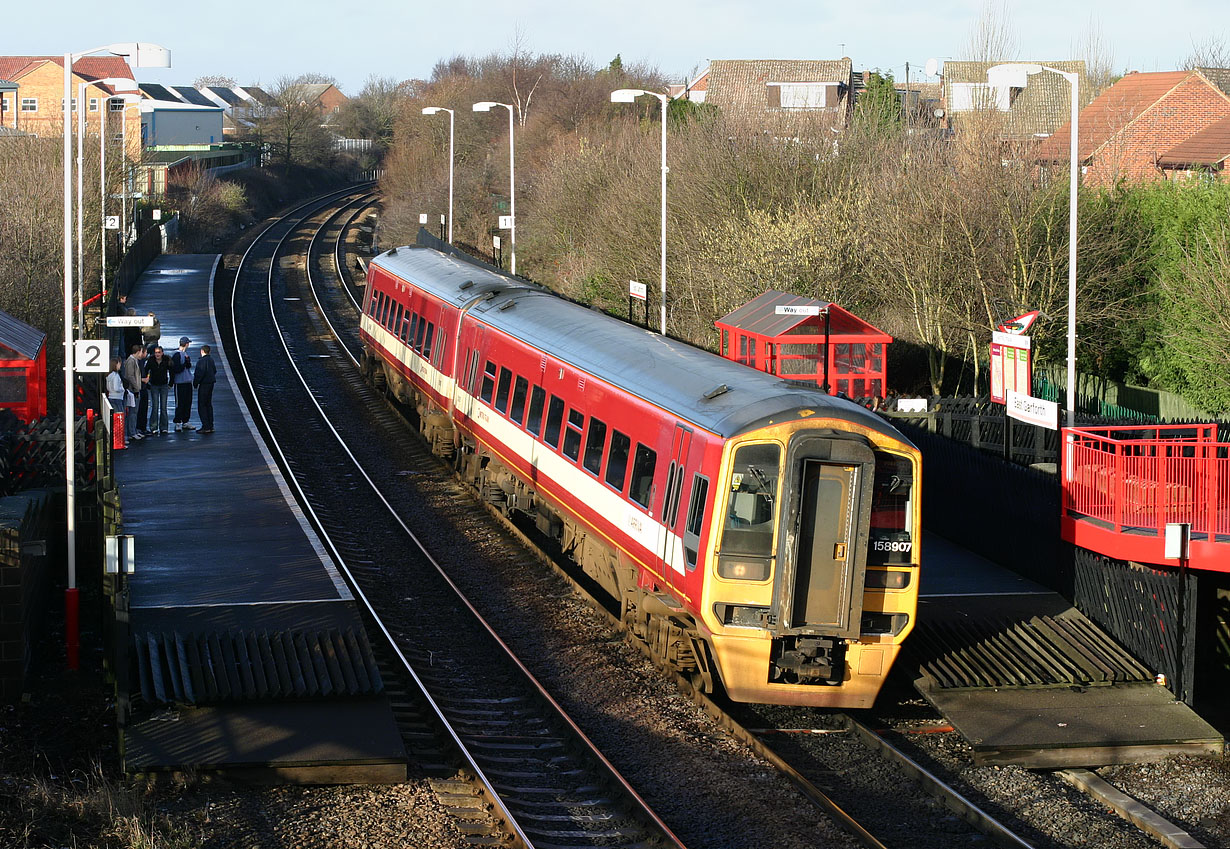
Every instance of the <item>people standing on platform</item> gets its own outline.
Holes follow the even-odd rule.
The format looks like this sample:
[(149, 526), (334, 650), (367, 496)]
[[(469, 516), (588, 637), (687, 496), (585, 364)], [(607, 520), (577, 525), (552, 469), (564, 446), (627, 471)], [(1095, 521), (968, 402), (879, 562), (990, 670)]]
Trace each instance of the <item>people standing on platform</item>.
[(147, 347), (157, 344), (160, 339), (160, 322), (152, 311), (148, 315), (148, 322), (140, 328), (144, 343)]
[(153, 353), (148, 362), (148, 383), (151, 395), (149, 417), (150, 415), (149, 429), (152, 434), (168, 434), (168, 399), (171, 383), (171, 359), (165, 356), (162, 346), (155, 346)]
[[(125, 326), (122, 332), (122, 353), (126, 354), (132, 350), (132, 345), (141, 344), (143, 336), (141, 327)], [(122, 311), (125, 317), (136, 317), (136, 311), (132, 308), (128, 308)]]
[[(111, 361), (111, 369), (106, 378), (106, 387), (108, 400), (113, 411), (121, 412), (125, 411), (125, 397), (126, 391), (121, 373), (123, 360), (115, 356)], [(128, 446), (127, 436), (125, 431), (124, 447)], [(108, 422), (113, 421), (108, 415)]]
[(172, 381), (175, 389), (176, 405), (174, 420), (176, 432), (196, 430), (189, 422), (190, 421), (193, 393), (193, 382), (192, 363), (187, 351), (191, 339), (185, 336), (179, 339), (179, 348), (172, 356)]
[(212, 397), (216, 381), (216, 364), (210, 355), (211, 347), (203, 344), (200, 348), (200, 354), (194, 370), (193, 384), (197, 392), (198, 415), (201, 423), (200, 433), (204, 434), (214, 432), (214, 423)]
[(139, 344), (133, 344), (130, 354), (121, 367), (121, 377), (126, 391), (125, 398), (126, 415), (125, 420), (125, 433), (128, 441), (144, 438), (137, 431), (137, 397), (148, 378), (143, 375), (142, 361), (145, 357), (145, 348)]

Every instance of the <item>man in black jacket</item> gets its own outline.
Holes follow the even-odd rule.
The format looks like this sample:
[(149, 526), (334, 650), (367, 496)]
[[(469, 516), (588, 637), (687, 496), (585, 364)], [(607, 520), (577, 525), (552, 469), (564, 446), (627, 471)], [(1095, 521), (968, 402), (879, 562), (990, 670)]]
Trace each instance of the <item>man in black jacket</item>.
[(200, 433), (205, 434), (214, 432), (214, 425), (212, 401), (212, 396), (216, 380), (216, 366), (210, 354), (211, 348), (207, 344), (200, 347), (200, 355), (193, 376), (193, 384), (196, 388), (197, 392), (198, 413), (201, 424)]

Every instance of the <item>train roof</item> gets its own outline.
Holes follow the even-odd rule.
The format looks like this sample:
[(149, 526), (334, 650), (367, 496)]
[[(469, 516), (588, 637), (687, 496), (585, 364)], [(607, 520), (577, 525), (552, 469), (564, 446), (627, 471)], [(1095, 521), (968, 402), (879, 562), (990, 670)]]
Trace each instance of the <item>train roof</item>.
[(477, 300), (470, 315), (598, 378), (638, 396), (698, 426), (728, 438), (774, 419), (796, 418), (802, 408), (885, 433), (895, 429), (864, 407), (798, 383), (784, 380), (566, 300), (538, 286), (497, 273), (429, 247), (400, 247), (376, 257), (372, 263), (459, 308)]

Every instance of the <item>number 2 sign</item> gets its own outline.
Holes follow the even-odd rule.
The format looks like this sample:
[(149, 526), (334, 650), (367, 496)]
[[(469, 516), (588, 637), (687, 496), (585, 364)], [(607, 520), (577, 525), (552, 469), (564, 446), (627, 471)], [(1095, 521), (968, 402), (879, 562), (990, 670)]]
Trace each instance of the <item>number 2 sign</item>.
[(111, 370), (108, 355), (109, 344), (108, 340), (76, 340), (74, 344), (74, 371), (81, 373), (106, 373)]

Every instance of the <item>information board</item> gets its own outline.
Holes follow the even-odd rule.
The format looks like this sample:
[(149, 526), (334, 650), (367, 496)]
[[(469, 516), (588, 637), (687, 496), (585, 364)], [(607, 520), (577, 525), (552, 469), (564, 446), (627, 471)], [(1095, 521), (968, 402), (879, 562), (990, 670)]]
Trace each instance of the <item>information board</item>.
[(1008, 391), (1013, 391), (1028, 396), (1032, 394), (1031, 353), (1030, 337), (994, 331), (991, 346), (990, 358), (991, 370), (991, 400), (996, 403), (1006, 403)]

